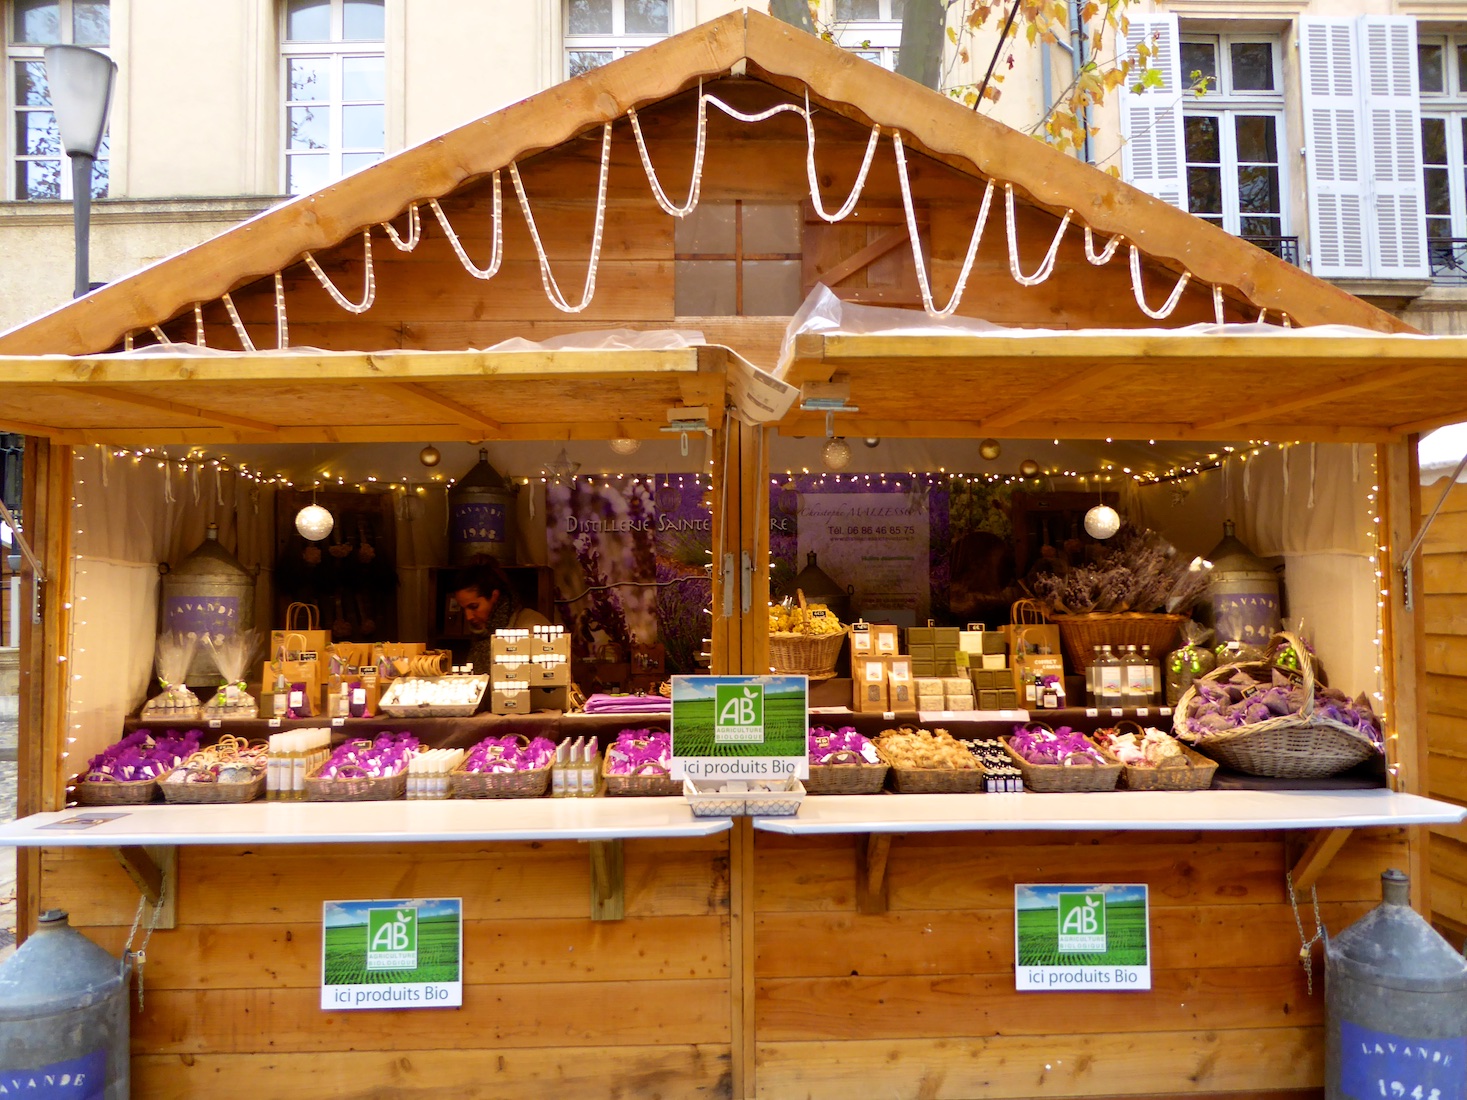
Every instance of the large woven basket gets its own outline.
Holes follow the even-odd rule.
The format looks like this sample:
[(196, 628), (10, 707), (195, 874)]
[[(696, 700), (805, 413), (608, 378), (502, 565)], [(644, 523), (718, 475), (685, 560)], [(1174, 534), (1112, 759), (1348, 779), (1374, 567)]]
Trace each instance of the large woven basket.
[[(1354, 728), (1315, 713), (1315, 681), (1312, 658), (1302, 640), (1290, 632), (1275, 634), (1269, 656), (1287, 645), (1298, 655), (1300, 666), (1297, 670), (1272, 664), (1271, 660), (1224, 665), (1195, 680), (1177, 701), (1174, 723), (1178, 736), (1192, 742), (1197, 749), (1233, 769), (1253, 775), (1278, 778), (1320, 778), (1339, 774), (1381, 752), (1381, 748)], [(1216, 733), (1194, 732), (1188, 723), (1197, 694), (1196, 684), (1222, 681), (1239, 669), (1256, 674), (1277, 671), (1304, 687), (1305, 703), (1300, 712)]]
[(1187, 617), (1173, 614), (1124, 612), (1120, 613), (1093, 613), (1073, 615), (1053, 615), (1052, 620), (1059, 628), (1065, 654), (1073, 670), (1082, 671), (1088, 668), (1095, 646), (1150, 646), (1153, 654), (1158, 658), (1172, 648), (1179, 626)]
[(909, 768), (892, 766), (891, 773), (896, 792), (909, 794), (932, 793), (978, 793), (984, 789), (985, 770), (980, 765), (970, 769), (948, 768)]
[(1095, 746), (1108, 763), (1094, 763), (1090, 757), (1078, 753), (1073, 756), (1074, 763), (1063, 765), (1033, 764), (1014, 750), (1007, 739), (1002, 739), (1004, 748), (1020, 771), (1027, 789), (1039, 793), (1105, 792), (1115, 790), (1124, 767), (1108, 753)]
[(836, 664), (844, 646), (848, 630), (844, 629), (839, 632), (825, 635), (808, 635), (789, 633), (773, 633), (769, 635), (771, 665), (777, 673), (804, 675), (813, 680), (828, 679), (835, 675)]
[(305, 797), (307, 801), (362, 801), (399, 800), (405, 798), (407, 778), (406, 767), (395, 775), (384, 777), (354, 776), (331, 778), (322, 778), (319, 773), (327, 765), (323, 762), (311, 771), (305, 778)]
[(806, 792), (813, 794), (877, 794), (883, 789), (889, 766), (885, 763), (869, 764), (856, 752), (844, 751), (833, 754), (829, 759), (835, 763), (810, 764), (809, 769), (809, 778), (804, 781)]
[(543, 796), (549, 788), (552, 767), (548, 764), (544, 768), (509, 772), (481, 772), (464, 770), (462, 765), (450, 773), (451, 797), (467, 799), (476, 798), (530, 798)]
[(671, 780), (667, 769), (658, 764), (650, 762), (643, 764), (636, 774), (615, 774), (608, 770), (610, 762), (608, 757), (603, 757), (602, 773), (605, 794), (612, 797), (625, 796), (677, 796), (683, 793), (683, 782)]
[(131, 781), (94, 781), (78, 775), (74, 788), (77, 801), (83, 805), (104, 806), (145, 804), (152, 801), (158, 792), (158, 782), (154, 779)]

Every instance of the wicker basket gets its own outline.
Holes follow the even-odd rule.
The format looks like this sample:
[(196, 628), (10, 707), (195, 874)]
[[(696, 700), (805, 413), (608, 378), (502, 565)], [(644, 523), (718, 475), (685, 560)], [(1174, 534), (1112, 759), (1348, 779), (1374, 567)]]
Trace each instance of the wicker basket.
[(1171, 764), (1155, 767), (1125, 765), (1120, 781), (1120, 786), (1131, 791), (1168, 791), (1205, 790), (1210, 787), (1218, 764), (1204, 755), (1180, 745), (1184, 764)]
[(832, 754), (829, 760), (838, 761), (834, 763), (813, 764), (809, 765), (809, 778), (804, 781), (806, 792), (813, 794), (874, 794), (882, 791), (889, 766), (885, 763), (869, 764), (857, 753), (848, 750)]
[(75, 794), (79, 804), (95, 806), (138, 805), (152, 802), (158, 791), (157, 779), (130, 781), (93, 781), (78, 775), (75, 785)]
[[(1197, 679), (1178, 700), (1175, 723), (1178, 735), (1192, 742), (1197, 749), (1233, 769), (1253, 775), (1278, 778), (1323, 778), (1341, 773), (1381, 752), (1380, 747), (1353, 728), (1314, 713), (1315, 683), (1312, 660), (1302, 640), (1287, 631), (1275, 635), (1272, 653), (1281, 641), (1294, 649), (1302, 666), (1297, 670), (1280, 667), (1267, 661), (1224, 665)], [(1278, 671), (1303, 686), (1306, 702), (1299, 713), (1271, 718), (1263, 722), (1214, 733), (1192, 733), (1187, 721), (1196, 695), (1196, 684), (1221, 681), (1240, 669), (1254, 673)]]
[(1179, 625), (1186, 620), (1186, 616), (1172, 614), (1122, 613), (1094, 613), (1074, 615), (1053, 615), (1052, 620), (1059, 628), (1066, 657), (1072, 669), (1080, 673), (1087, 669), (1095, 646), (1150, 646), (1153, 654), (1159, 657), (1171, 648)]
[(895, 790), (900, 793), (912, 794), (933, 793), (977, 793), (982, 791), (986, 773), (980, 765), (970, 769), (948, 768), (906, 768), (893, 766), (891, 770)]
[(307, 801), (325, 801), (330, 802), (399, 800), (405, 798), (407, 778), (406, 768), (394, 775), (385, 777), (355, 776), (324, 778), (318, 775), (327, 762), (322, 762), (305, 777), (305, 797)]
[(793, 816), (797, 814), (806, 792), (800, 780), (791, 779), (783, 791), (700, 791), (692, 780), (684, 782), (683, 791), (694, 817), (769, 816)]
[(644, 763), (636, 774), (614, 774), (609, 771), (609, 758), (604, 756), (602, 770), (605, 795), (610, 796), (677, 796), (683, 793), (682, 782), (671, 780), (667, 769), (653, 762)]
[(823, 635), (808, 635), (789, 633), (770, 633), (770, 664), (777, 673), (804, 675), (813, 680), (828, 679), (834, 676), (836, 664), (844, 646), (848, 630), (844, 629), (838, 633)]
[(537, 769), (509, 772), (481, 772), (464, 770), (462, 765), (450, 773), (450, 782), (453, 798), (471, 799), (500, 798), (531, 798), (544, 796), (548, 790), (551, 778), (551, 765)]
[(267, 778), (263, 772), (250, 780), (242, 782), (174, 783), (158, 781), (166, 802), (186, 804), (236, 804), (254, 801), (264, 794)]
[(1062, 765), (1033, 764), (1014, 750), (1007, 739), (1002, 740), (1004, 747), (1022, 775), (1027, 790), (1042, 793), (1106, 792), (1116, 788), (1123, 766), (1103, 750), (1097, 749), (1108, 762), (1104, 764), (1094, 763), (1086, 754), (1075, 754), (1072, 758), (1077, 763)]

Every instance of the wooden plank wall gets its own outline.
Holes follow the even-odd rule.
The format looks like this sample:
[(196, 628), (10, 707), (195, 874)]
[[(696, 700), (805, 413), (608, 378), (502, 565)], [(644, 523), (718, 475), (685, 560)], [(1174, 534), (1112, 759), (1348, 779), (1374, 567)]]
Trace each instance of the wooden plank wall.
[[(1278, 833), (1148, 834), (943, 834), (897, 838), (888, 865), (890, 911), (880, 916), (857, 912), (854, 838), (792, 838), (757, 834), (756, 941), (758, 1096), (830, 1100), (882, 1096), (951, 1100), (1043, 1097), (1318, 1096), (1324, 1073), (1322, 953), (1316, 946), (1312, 996), (1299, 963), (1300, 940), (1284, 886), (1285, 842)], [(1014, 884), (1028, 882), (1097, 883), (1149, 883), (1153, 966), (1152, 992), (1019, 993), (1014, 990)], [(1379, 902), (1381, 871), (1405, 859), (1405, 831), (1381, 829), (1354, 833), (1318, 888), (1325, 924), (1336, 933)], [(1312, 934), (1313, 918), (1305, 898), (1304, 922)]]
[[(556, 1096), (560, 1100), (608, 1100), (612, 1097), (728, 1097), (730, 1090), (729, 844), (727, 834), (702, 840), (625, 842), (626, 920), (591, 922), (588, 848), (572, 842), (477, 845), (191, 847), (180, 850), (177, 930), (155, 932), (147, 951), (143, 1011), (133, 1013), (132, 1095), (162, 1100), (187, 1097), (245, 1100), (309, 1093), (320, 1098), (414, 1097), (487, 1098)], [(322, 904), (325, 900), (462, 896), (465, 922), (463, 1009), (322, 1012), (320, 1004)], [(137, 891), (109, 852), (74, 849), (45, 852), (42, 875), (44, 905), (68, 908), (74, 924), (113, 953), (120, 952), (135, 914)]]
[[(1423, 574), (1421, 581), (1426, 639), (1424, 681), (1428, 759), (1427, 794), (1467, 805), (1467, 551), (1467, 485), (1454, 486), (1422, 546)], [(1467, 826), (1433, 826), (1428, 850), (1432, 920), (1460, 948), (1467, 933)], [(1423, 510), (1429, 512), (1446, 486), (1440, 482), (1422, 489)]]

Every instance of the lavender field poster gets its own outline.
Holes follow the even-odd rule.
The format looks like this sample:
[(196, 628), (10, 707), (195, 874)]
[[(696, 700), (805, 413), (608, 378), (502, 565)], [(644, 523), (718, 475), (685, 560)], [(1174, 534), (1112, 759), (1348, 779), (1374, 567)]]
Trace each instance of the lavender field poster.
[(633, 645), (664, 645), (667, 674), (698, 672), (696, 658), (710, 629), (711, 582), (705, 568), (711, 543), (711, 513), (704, 503), (706, 484), (693, 475), (626, 475), (597, 485), (586, 478), (547, 486), (547, 542), (561, 616), (571, 631), (577, 657), (595, 660), (627, 660)]

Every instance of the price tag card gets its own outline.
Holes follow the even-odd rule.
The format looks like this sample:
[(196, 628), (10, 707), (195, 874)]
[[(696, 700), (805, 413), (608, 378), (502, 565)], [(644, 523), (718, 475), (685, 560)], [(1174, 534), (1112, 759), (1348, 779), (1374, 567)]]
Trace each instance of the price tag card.
[(346, 719), (339, 717), (331, 718), (331, 725), (334, 727), (343, 727)]
[(883, 720), (888, 721), (894, 721), (896, 716), (895, 712), (891, 711), (883, 712)]
[(1124, 716), (1124, 708), (1111, 708), (1110, 715), (1113, 717), (1119, 718)]
[(1100, 716), (1097, 708), (1087, 708), (1085, 712), (1086, 716), (1092, 718)]
[(280, 718), (270, 718), (267, 725), (271, 728), (279, 728), (282, 724)]
[(208, 728), (215, 729), (221, 728), (222, 724), (222, 720), (218, 719), (210, 719), (208, 722)]
[(1171, 707), (1160, 707), (1158, 710), (1158, 714), (1162, 716), (1169, 716), (1173, 714), (1173, 711)]
[(1137, 708), (1136, 713), (1136, 717), (1147, 717), (1149, 714), (1149, 709), (1145, 708)]

